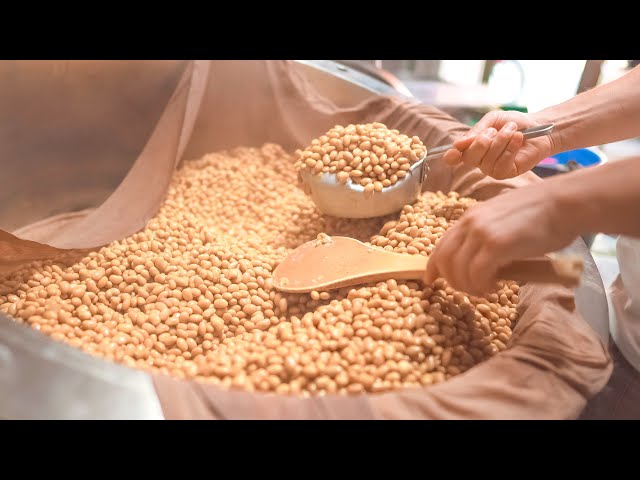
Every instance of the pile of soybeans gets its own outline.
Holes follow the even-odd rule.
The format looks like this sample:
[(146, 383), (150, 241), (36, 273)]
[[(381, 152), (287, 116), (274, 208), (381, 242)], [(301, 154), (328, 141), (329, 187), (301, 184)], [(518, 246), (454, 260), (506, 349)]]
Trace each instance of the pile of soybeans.
[(307, 170), (313, 174), (334, 173), (340, 183), (351, 181), (364, 187), (364, 193), (370, 193), (391, 186), (406, 176), (412, 165), (422, 158), (426, 153), (426, 149), (418, 136), (410, 137), (394, 129), (388, 129), (383, 123), (370, 123), (343, 126), (337, 125), (328, 131), (318, 139), (314, 139), (306, 149), (297, 152), (298, 158), (295, 164), (296, 171)]
[(308, 395), (334, 393), (382, 392), (443, 382), (506, 348), (517, 318), (518, 284), (502, 281), (499, 290), (485, 298), (468, 297), (451, 289), (441, 278), (432, 285), (394, 280), (353, 288), (307, 294), (282, 294), (273, 289), (271, 273), (293, 248), (313, 239), (326, 240), (326, 235), (350, 236), (386, 249), (409, 254), (428, 255), (442, 235), (474, 201), (455, 194), (427, 193), (392, 218), (349, 220), (323, 217), (296, 182), (295, 157), (277, 145), (267, 144), (260, 148), (238, 148), (186, 162), (175, 174), (162, 207), (144, 230), (92, 252), (81, 259), (34, 262), (0, 279), (0, 310), (30, 327), (91, 354), (129, 366), (244, 390)]

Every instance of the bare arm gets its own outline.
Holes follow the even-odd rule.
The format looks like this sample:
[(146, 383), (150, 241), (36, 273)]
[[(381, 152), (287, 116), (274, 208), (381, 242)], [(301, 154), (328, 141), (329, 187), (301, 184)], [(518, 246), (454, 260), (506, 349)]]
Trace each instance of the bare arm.
[(598, 145), (640, 136), (640, 67), (636, 67), (620, 78), (583, 93), (561, 104), (553, 106), (532, 115), (534, 119), (542, 123), (555, 123), (555, 128), (552, 137), (552, 154), (575, 149)]
[(548, 181), (551, 193), (554, 197), (561, 214), (559, 221), (565, 222), (575, 235), (587, 232), (597, 232), (626, 235), (640, 238), (640, 158), (632, 158), (614, 162), (598, 167), (584, 169), (571, 174), (558, 176)]

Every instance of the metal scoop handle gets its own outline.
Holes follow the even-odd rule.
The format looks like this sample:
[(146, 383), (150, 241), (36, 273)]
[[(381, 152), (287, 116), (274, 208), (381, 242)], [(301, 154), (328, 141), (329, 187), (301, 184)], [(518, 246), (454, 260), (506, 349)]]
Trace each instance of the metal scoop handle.
[[(553, 123), (545, 125), (519, 130), (522, 133), (525, 140), (547, 135), (551, 133), (554, 127)], [(442, 146), (429, 150), (427, 155), (424, 160), (426, 161), (442, 157), (446, 151), (454, 148), (453, 143), (448, 145)]]

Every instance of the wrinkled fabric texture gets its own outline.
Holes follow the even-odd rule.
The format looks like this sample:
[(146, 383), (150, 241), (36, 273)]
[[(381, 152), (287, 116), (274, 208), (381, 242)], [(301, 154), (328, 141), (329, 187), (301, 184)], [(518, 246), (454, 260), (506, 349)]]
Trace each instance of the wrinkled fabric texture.
[(610, 295), (612, 306), (610, 314), (610, 327), (612, 337), (620, 351), (631, 365), (640, 373), (640, 239), (621, 236), (617, 242), (617, 257), (620, 268), (620, 273), (610, 288)]
[(614, 341), (610, 338), (609, 351), (614, 367), (609, 381), (603, 389), (589, 401), (579, 418), (583, 420), (640, 420), (640, 374), (626, 359), (617, 347)]
[[(241, 145), (258, 146), (266, 142), (277, 142), (289, 150), (306, 146), (309, 141), (334, 125), (378, 121), (410, 135), (419, 135), (429, 148), (449, 143), (468, 128), (435, 108), (402, 98), (373, 96), (353, 106), (339, 106), (320, 93), (290, 61), (188, 61), (174, 91), (147, 142), (129, 172), (112, 194), (99, 206), (44, 219), (14, 231), (15, 236), (0, 230), (0, 269), (9, 270), (35, 258), (50, 258), (70, 250), (97, 247), (141, 230), (161, 204), (173, 171), (182, 160), (197, 158), (209, 152)], [(316, 397), (308, 399), (223, 390), (212, 385), (152, 375), (166, 418), (224, 419), (229, 418), (389, 419), (402, 418), (577, 418), (588, 399), (604, 387), (611, 373), (611, 360), (598, 336), (575, 311), (573, 293), (563, 288), (546, 286), (524, 286), (519, 307), (521, 317), (507, 350), (449, 381), (426, 388), (372, 395)], [(532, 172), (507, 181), (497, 181), (463, 165), (452, 168), (440, 161), (433, 161), (424, 188), (430, 190), (454, 191), (482, 200), (508, 189), (540, 181)]]

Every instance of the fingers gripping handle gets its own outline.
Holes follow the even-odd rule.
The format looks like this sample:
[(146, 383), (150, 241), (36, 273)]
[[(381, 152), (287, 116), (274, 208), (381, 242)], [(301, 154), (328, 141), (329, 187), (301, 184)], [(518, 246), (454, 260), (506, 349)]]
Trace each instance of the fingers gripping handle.
[[(523, 130), (518, 130), (522, 133), (525, 140), (535, 138), (542, 136), (549, 135), (553, 131), (554, 125), (552, 124), (549, 124), (540, 126), (528, 128)], [(451, 144), (439, 147), (428, 150), (425, 160), (426, 161), (442, 157), (445, 152), (455, 147)]]

